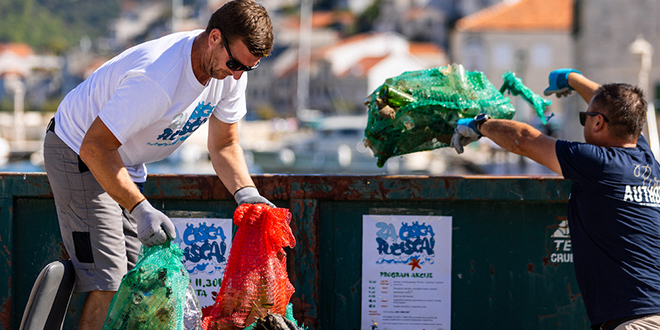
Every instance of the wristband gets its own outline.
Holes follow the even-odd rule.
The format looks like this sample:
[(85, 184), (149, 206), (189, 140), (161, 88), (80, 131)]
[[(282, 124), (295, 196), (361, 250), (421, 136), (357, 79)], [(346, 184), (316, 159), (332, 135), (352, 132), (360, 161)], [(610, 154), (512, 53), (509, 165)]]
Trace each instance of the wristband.
[(129, 211), (129, 213), (133, 213), (131, 212), (141, 203), (147, 199), (143, 197), (143, 198), (134, 205)]
[(484, 113), (481, 113), (474, 118), (475, 128), (476, 132), (481, 136), (483, 136), (480, 129), (482, 124), (484, 123), (491, 118), (488, 114)]

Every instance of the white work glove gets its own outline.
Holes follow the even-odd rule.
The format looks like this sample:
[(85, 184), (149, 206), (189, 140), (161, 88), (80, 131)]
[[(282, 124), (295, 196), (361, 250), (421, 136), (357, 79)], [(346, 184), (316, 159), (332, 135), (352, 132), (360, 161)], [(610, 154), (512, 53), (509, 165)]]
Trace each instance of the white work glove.
[(465, 151), (463, 147), (475, 141), (479, 140), (482, 136), (475, 126), (475, 121), (471, 118), (466, 119), (459, 119), (450, 143), (450, 147), (455, 149), (459, 155)]
[(240, 189), (235, 192), (234, 195), (235, 200), (239, 206), (243, 204), (261, 204), (259, 203), (265, 204), (271, 207), (276, 207), (275, 205), (265, 198), (261, 196), (256, 188), (251, 186), (247, 186)]
[(143, 245), (147, 247), (150, 247), (166, 243), (170, 239), (174, 239), (176, 236), (176, 232), (175, 227), (171, 220), (165, 214), (154, 208), (146, 199), (139, 203), (138, 203), (130, 213), (137, 220), (138, 238)]

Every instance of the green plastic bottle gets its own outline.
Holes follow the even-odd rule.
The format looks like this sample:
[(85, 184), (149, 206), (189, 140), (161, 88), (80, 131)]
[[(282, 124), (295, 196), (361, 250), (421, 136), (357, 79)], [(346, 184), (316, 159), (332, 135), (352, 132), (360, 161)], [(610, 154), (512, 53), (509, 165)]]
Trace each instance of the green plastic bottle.
[(388, 104), (393, 107), (401, 107), (416, 101), (414, 97), (393, 87), (387, 85), (383, 85), (380, 90), (381, 98), (385, 99)]

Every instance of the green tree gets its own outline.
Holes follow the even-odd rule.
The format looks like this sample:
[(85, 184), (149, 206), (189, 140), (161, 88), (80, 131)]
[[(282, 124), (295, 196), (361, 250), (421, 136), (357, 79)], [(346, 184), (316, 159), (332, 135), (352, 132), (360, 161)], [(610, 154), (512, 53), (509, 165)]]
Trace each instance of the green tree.
[(118, 16), (120, 11), (118, 0), (93, 1), (85, 0), (0, 0), (0, 42), (17, 42), (26, 43), (38, 50), (48, 50), (56, 53), (60, 53), (77, 43), (84, 34), (93, 38), (107, 34), (109, 20)]
[(365, 11), (358, 16), (356, 23), (355, 32), (360, 33), (371, 31), (373, 29), (373, 25), (376, 20), (380, 14), (380, 8), (382, 4), (382, 0), (374, 0), (365, 10)]

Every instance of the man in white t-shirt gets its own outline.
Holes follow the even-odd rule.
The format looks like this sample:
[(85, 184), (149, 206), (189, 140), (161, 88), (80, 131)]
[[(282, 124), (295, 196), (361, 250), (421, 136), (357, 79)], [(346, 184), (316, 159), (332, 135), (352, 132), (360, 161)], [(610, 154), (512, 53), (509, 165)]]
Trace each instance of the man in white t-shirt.
[(273, 42), (272, 26), (266, 9), (251, 0), (233, 0), (224, 5), (212, 15), (205, 30), (176, 33), (132, 47), (107, 62), (65, 97), (48, 129), (44, 145), (46, 171), (54, 194), (63, 241), (76, 270), (76, 291), (88, 293), (80, 322), (80, 329), (101, 329), (111, 300), (124, 274), (135, 265), (140, 245), (150, 246), (162, 244), (175, 236), (174, 226), (167, 216), (153, 207), (141, 192), (147, 174), (145, 164), (163, 159), (169, 155), (201, 125), (209, 121), (208, 147), (214, 169), (225, 186), (234, 196), (237, 203), (262, 203), (275, 206), (259, 194), (249, 174), (238, 138), (237, 122), (246, 114), (245, 92), (248, 72), (257, 67), (261, 58), (269, 55)]

